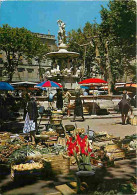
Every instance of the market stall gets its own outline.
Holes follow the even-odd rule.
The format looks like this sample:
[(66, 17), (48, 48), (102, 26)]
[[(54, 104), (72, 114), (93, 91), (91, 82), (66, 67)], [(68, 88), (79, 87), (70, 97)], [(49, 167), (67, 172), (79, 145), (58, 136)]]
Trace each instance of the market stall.
[[(65, 134), (63, 138), (55, 129), (51, 129), (48, 131), (43, 131), (38, 135), (36, 135), (36, 139), (38, 139), (37, 145), (32, 145), (29, 141), (27, 135), (21, 135), (17, 134), (5, 133), (4, 132), (0, 134), (0, 165), (5, 164), (11, 168), (11, 177), (12, 181), (16, 181), (23, 176), (23, 178), (30, 179), (39, 177), (48, 178), (48, 176), (54, 174), (54, 175), (63, 174), (61, 175), (69, 174), (72, 165), (82, 170), (89, 171), (93, 170), (93, 168), (99, 168), (111, 166), (115, 166), (115, 161), (132, 158), (136, 156), (136, 152), (137, 140), (136, 142), (137, 135), (127, 136), (123, 139), (119, 137), (115, 137), (105, 132), (106, 131), (97, 133), (90, 130), (86, 130), (83, 128), (79, 128), (69, 125), (64, 127)], [(77, 143), (79, 145), (77, 148)]]

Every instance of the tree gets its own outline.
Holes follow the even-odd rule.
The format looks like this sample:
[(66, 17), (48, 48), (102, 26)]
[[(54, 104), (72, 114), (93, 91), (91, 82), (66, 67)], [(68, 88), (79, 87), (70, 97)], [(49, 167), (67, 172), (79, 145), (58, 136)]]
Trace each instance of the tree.
[(45, 70), (43, 73), (43, 69), (41, 66), (41, 63), (45, 61), (46, 59), (46, 55), (49, 51), (48, 47), (46, 43), (42, 43), (40, 39), (38, 37), (36, 38), (35, 38), (33, 43), (34, 45), (34, 47), (32, 51), (30, 52), (32, 52), (32, 56), (35, 56), (35, 60), (38, 62), (39, 68), (39, 77), (41, 82), (43, 78), (43, 74), (44, 72), (45, 74)]
[(12, 81), (12, 78), (15, 71), (17, 67), (20, 62), (22, 56), (27, 59), (32, 59), (34, 55), (34, 51), (36, 48), (36, 43), (38, 38), (33, 34), (31, 32), (24, 28), (13, 28), (6, 24), (7, 25), (3, 25), (3, 27), (0, 27), (0, 50), (2, 50), (4, 51), (6, 56), (6, 60), (4, 62), (4, 67), (8, 75), (9, 79), (9, 81)]
[[(107, 58), (108, 56), (109, 60), (109, 66), (111, 71), (112, 77), (108, 72), (107, 77), (109, 81), (110, 86), (109, 90), (111, 94), (113, 90), (113, 86), (116, 80), (122, 77), (124, 73), (126, 74), (133, 72), (134, 68), (133, 68), (130, 63), (134, 58), (135, 60), (136, 52), (136, 45), (135, 47), (136, 41), (136, 5), (135, 1), (131, 0), (124, 1), (120, 0), (119, 1), (115, 0), (109, 2), (108, 7), (109, 9), (105, 8), (102, 6), (101, 14), (102, 22), (100, 26), (100, 37), (102, 45), (105, 47), (106, 42), (109, 42), (109, 46), (107, 50), (106, 51), (106, 63), (108, 63)], [(107, 67), (107, 64), (104, 64), (105, 68)]]
[[(135, 66), (131, 66), (131, 61), (135, 59), (136, 53), (136, 5), (135, 1), (131, 0), (125, 0), (127, 1), (119, 0), (113, 0), (108, 2), (108, 8), (104, 8), (103, 5), (100, 13), (102, 20), (101, 24), (99, 25), (95, 23), (91, 24), (87, 22), (82, 30), (80, 28), (76, 31), (72, 30), (69, 34), (68, 39), (69, 45), (69, 49), (76, 52), (80, 53), (80, 57), (77, 60), (77, 65), (78, 67), (85, 62), (85, 66), (87, 70), (86, 75), (88, 78), (91, 74), (91, 70), (95, 67), (96, 72), (102, 74), (108, 82), (109, 94), (113, 94), (114, 86), (115, 82), (122, 78), (124, 74), (131, 74), (135, 73)], [(83, 46), (90, 42), (92, 39), (92, 46), (89, 45), (85, 47), (80, 47)]]
[(93, 25), (88, 22), (87, 22), (84, 27), (83, 30), (79, 29), (77, 31), (73, 30), (72, 31), (68, 33), (68, 40), (69, 50), (71, 51), (78, 52), (80, 55), (81, 56), (77, 59), (75, 61), (76, 66), (79, 67), (81, 66), (87, 70), (81, 71), (83, 72), (81, 76), (82, 79), (85, 74), (88, 77), (90, 77), (92, 67), (96, 64), (92, 63), (94, 62), (95, 55), (94, 48), (92, 41), (92, 37), (93, 37), (95, 32), (97, 28), (97, 26), (98, 25), (94, 24)]

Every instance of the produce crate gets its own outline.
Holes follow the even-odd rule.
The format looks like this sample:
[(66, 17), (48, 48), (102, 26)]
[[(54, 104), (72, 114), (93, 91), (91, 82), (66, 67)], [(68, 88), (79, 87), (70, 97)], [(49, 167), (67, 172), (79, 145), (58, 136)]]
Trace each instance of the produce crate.
[(119, 146), (120, 145), (114, 144), (109, 145), (105, 146), (105, 151), (110, 152), (112, 152), (116, 150), (121, 149)]
[(49, 171), (54, 174), (62, 174), (64, 175), (69, 173), (70, 167), (70, 158), (68, 156), (60, 155), (56, 155), (52, 154), (54, 155), (47, 154), (49, 155), (44, 155), (44, 158), (42, 158), (43, 163), (47, 166), (44, 168), (48, 167), (48, 170), (46, 171)]
[(135, 158), (136, 156), (136, 150), (127, 150), (125, 153), (125, 157), (130, 159), (131, 158)]
[(110, 153), (108, 154), (109, 160), (115, 160), (113, 161), (117, 160), (120, 160), (125, 158), (125, 152), (121, 151), (123, 152)]
[(118, 160), (126, 158), (125, 157), (125, 152), (122, 148), (121, 149), (119, 145), (115, 144), (113, 145), (108, 145), (105, 147), (106, 155), (107, 156), (108, 156), (110, 160)]
[(135, 117), (131, 119), (131, 125), (136, 126), (137, 126), (137, 116), (133, 116)]
[(60, 125), (62, 123), (62, 119), (56, 118), (52, 118), (50, 121), (51, 124), (54, 125)]
[(63, 146), (66, 147), (66, 138), (59, 137), (57, 143), (58, 144)]
[(26, 179), (34, 179), (32, 178), (37, 177), (41, 175), (44, 167), (42, 163), (36, 162), (34, 163), (30, 163), (15, 165), (11, 165), (11, 179), (14, 181), (19, 181), (23, 179), (23, 180)]

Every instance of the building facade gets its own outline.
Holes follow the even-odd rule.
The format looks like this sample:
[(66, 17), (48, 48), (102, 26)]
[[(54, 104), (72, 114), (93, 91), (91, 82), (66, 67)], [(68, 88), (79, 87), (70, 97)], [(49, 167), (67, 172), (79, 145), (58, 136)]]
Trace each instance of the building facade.
[[(12, 81), (14, 82), (23, 81), (29, 81), (38, 82), (40, 81), (39, 72), (39, 65), (37, 61), (38, 60), (33, 59), (29, 61), (25, 59), (21, 56), (20, 61), (20, 62), (14, 73)], [(42, 43), (47, 43), (48, 47), (50, 51), (56, 51), (57, 49), (56, 40), (54, 35), (46, 34), (35, 33), (41, 40)], [(4, 52), (2, 51), (0, 51), (0, 81), (5, 81), (8, 79), (6, 71), (4, 69), (3, 64), (4, 62), (6, 57)], [(45, 72), (51, 68), (51, 59), (47, 59), (42, 62), (41, 62), (40, 66), (43, 73), (44, 75), (45, 73)]]

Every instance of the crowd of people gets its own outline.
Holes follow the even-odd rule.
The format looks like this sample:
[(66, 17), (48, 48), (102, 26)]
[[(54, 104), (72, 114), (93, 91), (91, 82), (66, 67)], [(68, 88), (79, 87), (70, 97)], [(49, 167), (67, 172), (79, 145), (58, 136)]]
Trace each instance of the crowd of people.
[[(38, 108), (38, 103), (37, 103), (35, 95), (26, 91), (26, 92), (21, 94), (21, 104), (24, 111), (23, 118), (25, 121), (23, 132), (30, 132), (31, 138), (34, 143), (34, 135), (38, 128), (37, 128)], [(63, 110), (67, 115), (67, 117), (70, 117), (70, 108), (71, 106), (70, 101), (72, 96), (68, 89), (64, 88), (66, 89), (57, 89), (57, 93), (55, 95), (51, 90), (48, 94), (48, 105), (47, 109), (53, 110), (54, 109), (59, 110)], [(122, 124), (125, 125), (127, 122), (128, 113), (130, 110), (132, 115), (132, 107), (136, 107), (136, 98), (132, 96), (129, 97), (126, 91), (125, 92), (124, 90), (122, 99), (118, 104), (121, 115)], [(8, 120), (8, 112), (5, 111), (10, 109), (15, 103), (15, 100), (11, 94), (7, 93), (8, 94), (0, 95), (0, 125), (1, 127), (4, 120)], [(77, 117), (81, 117), (83, 122), (84, 121), (83, 108), (83, 104), (80, 95), (80, 91), (75, 93), (75, 99), (73, 104), (74, 108), (74, 113), (72, 122), (73, 121), (75, 121)], [(87, 95), (87, 91), (85, 91), (84, 96)], [(56, 102), (56, 108), (55, 105), (55, 100)], [(42, 112), (44, 112), (44, 109), (46, 109), (45, 107)], [(54, 107), (53, 105), (54, 102)]]
[[(35, 97), (31, 94), (26, 94), (26, 96), (24, 96), (24, 117), (25, 121), (23, 131), (25, 133), (30, 133), (30, 136), (32, 143), (35, 143), (35, 135), (38, 129), (37, 127), (38, 109), (38, 105), (37, 105)], [(66, 112), (68, 117), (70, 117), (70, 112), (69, 108), (70, 104), (71, 94), (68, 90), (69, 89), (60, 90), (62, 89), (57, 89), (56, 98), (56, 109), (59, 110), (63, 110), (64, 108), (64, 112)], [(80, 97), (80, 93), (76, 93), (75, 105), (74, 112), (74, 117), (73, 121), (75, 121), (76, 117), (77, 116), (81, 116), (84, 121), (83, 111), (83, 107), (82, 102)], [(52, 92), (49, 92), (48, 97), (48, 109), (53, 109), (54, 96)]]

